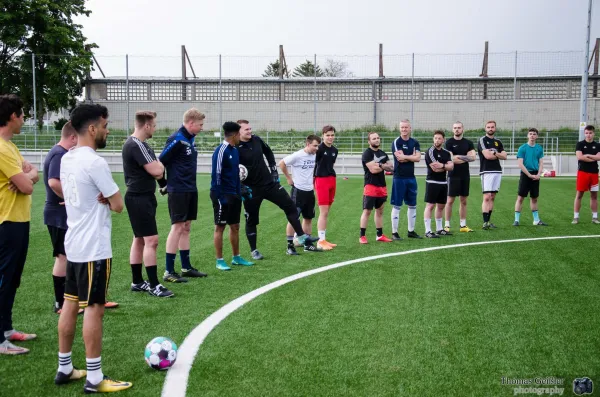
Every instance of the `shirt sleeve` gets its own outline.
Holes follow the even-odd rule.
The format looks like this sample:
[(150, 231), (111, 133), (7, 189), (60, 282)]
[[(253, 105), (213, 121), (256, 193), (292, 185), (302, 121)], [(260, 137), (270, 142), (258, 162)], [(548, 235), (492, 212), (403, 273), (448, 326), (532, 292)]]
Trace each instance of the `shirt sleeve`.
[(169, 164), (172, 160), (174, 156), (176, 156), (180, 149), (181, 145), (177, 137), (171, 137), (167, 139), (167, 140), (164, 148), (162, 152), (159, 157), (160, 161), (165, 165)]
[(429, 165), (436, 159), (432, 158), (433, 156), (433, 147), (427, 151), (427, 152), (425, 156), (425, 161), (427, 166), (429, 167)]
[(544, 156), (544, 151), (542, 146), (541, 145), (537, 146), (539, 147), (539, 159), (543, 158)]
[(108, 164), (105, 159), (100, 157), (94, 161), (91, 165), (90, 170), (90, 175), (96, 186), (100, 191), (105, 198), (111, 197), (119, 191), (119, 187), (114, 181), (111, 174)]
[(56, 179), (60, 180), (60, 167), (62, 156), (63, 155), (56, 154), (51, 158), (48, 169), (48, 180), (51, 179)]
[(262, 147), (263, 151), (263, 153), (269, 165), (269, 167), (272, 167), (276, 165), (275, 158), (273, 153), (270, 147), (260, 138), (256, 136), (255, 135), (255, 139), (258, 139)]
[(156, 160), (154, 153), (146, 147), (144, 143), (140, 141), (133, 140), (134, 144), (131, 144), (131, 149), (132, 156), (136, 163), (140, 166), (151, 163)]
[(524, 145), (523, 145), (519, 147), (517, 154), (517, 158), (524, 158), (525, 154), (525, 149)]
[(468, 151), (475, 150), (475, 148), (473, 142), (469, 140), (468, 143)]
[(496, 140), (496, 141), (498, 144), (498, 146), (497, 151), (499, 152), (503, 152), (504, 150), (503, 144), (500, 140)]
[(420, 152), (421, 151), (420, 146), (420, 145), (419, 141), (415, 140), (415, 150), (416, 152)]
[(286, 166), (294, 166), (299, 156), (298, 157), (298, 152), (295, 152), (283, 158), (283, 161)]
[(369, 156), (370, 152), (369, 154), (370, 150), (368, 148), (364, 153), (363, 151), (362, 159), (362, 163), (365, 164), (366, 164), (373, 161), (373, 156)]
[(582, 142), (581, 141), (576, 144), (576, 151), (583, 151), (583, 146), (584, 146)]
[(485, 141), (485, 137), (481, 137), (478, 141), (478, 151), (481, 152), (487, 149)]
[(13, 152), (4, 148), (0, 148), (0, 171), (9, 179), (16, 175), (23, 172), (21, 166), (18, 165), (22, 163), (22, 158), (16, 158)]

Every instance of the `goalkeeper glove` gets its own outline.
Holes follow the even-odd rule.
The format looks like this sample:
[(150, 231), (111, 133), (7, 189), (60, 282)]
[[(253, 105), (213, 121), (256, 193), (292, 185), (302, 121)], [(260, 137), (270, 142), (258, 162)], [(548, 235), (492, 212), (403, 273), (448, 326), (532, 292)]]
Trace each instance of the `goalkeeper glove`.
[(248, 200), (252, 199), (252, 190), (251, 188), (247, 186), (242, 184), (241, 187), (241, 191), (242, 201)]

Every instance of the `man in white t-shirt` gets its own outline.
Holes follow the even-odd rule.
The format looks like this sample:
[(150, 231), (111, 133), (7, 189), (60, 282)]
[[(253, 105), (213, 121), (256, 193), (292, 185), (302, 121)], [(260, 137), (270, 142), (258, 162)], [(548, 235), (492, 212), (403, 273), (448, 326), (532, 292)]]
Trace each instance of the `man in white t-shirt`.
[[(112, 178), (108, 163), (95, 152), (105, 147), (108, 134), (108, 111), (105, 106), (84, 104), (75, 108), (71, 114), (71, 123), (78, 135), (78, 144), (62, 157), (60, 172), (61, 183), (67, 215), (67, 231), (64, 243), (67, 261), (67, 267), (65, 289), (65, 299), (58, 326), (59, 336), (59, 367), (54, 381), (58, 385), (87, 376), (84, 392), (88, 393), (120, 391), (131, 387), (132, 383), (113, 380), (103, 375), (101, 367), (102, 325), (107, 292), (112, 264), (111, 233), (112, 226), (110, 210), (121, 213), (124, 206), (123, 200), (118, 187)], [(85, 307), (83, 326), (83, 336), (86, 352), (87, 371), (73, 369), (71, 354), (79, 307)]]
[[(303, 219), (302, 227), (305, 234), (310, 235), (312, 231), (312, 220), (315, 216), (315, 199), (313, 179), (316, 155), (321, 139), (315, 135), (309, 135), (306, 139), (306, 147), (282, 159), (279, 163), (279, 165), (286, 178), (288, 183), (291, 187), (290, 195), (292, 200), (297, 208), (298, 216), (302, 215)], [(294, 239), (294, 228), (288, 223), (286, 228), (287, 244), (287, 255), (298, 255), (295, 248)], [(304, 252), (314, 252), (318, 251), (317, 247), (309, 242), (304, 244)]]

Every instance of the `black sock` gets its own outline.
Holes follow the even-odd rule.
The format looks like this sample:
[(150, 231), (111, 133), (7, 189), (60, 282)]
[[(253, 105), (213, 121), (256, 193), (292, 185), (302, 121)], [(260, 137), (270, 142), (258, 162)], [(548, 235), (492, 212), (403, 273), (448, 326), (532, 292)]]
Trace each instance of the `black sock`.
[(364, 237), (366, 234), (366, 228), (360, 228), (360, 237)]
[(376, 228), (377, 237), (381, 237), (383, 234), (382, 228)]
[(484, 222), (489, 222), (490, 218), (490, 213), (488, 212), (484, 212), (483, 214), (483, 218)]
[(491, 220), (492, 210), (489, 211), (488, 221), (490, 221)]
[(55, 297), (55, 301), (58, 305), (58, 308), (61, 308), (63, 304), (64, 300), (64, 296), (65, 288), (66, 277), (54, 276), (53, 274), (53, 278)]
[(256, 250), (257, 242), (257, 234), (255, 233), (251, 234), (247, 234), (248, 241), (250, 246), (250, 250), (252, 251)]
[(293, 236), (286, 236), (287, 244), (288, 248), (293, 247), (294, 247), (293, 240)]
[(132, 281), (134, 284), (138, 284), (143, 282), (142, 268), (142, 264), (140, 263), (138, 264), (131, 264), (132, 277)]
[(148, 266), (146, 267), (146, 271), (150, 285), (154, 289), (159, 283), (157, 276), (157, 267), (158, 266), (154, 265), (152, 266)]

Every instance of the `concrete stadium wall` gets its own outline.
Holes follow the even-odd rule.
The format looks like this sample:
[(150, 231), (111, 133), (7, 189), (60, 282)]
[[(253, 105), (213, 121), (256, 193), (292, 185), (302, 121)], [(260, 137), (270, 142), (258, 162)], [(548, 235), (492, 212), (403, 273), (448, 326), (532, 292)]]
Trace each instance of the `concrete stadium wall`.
[[(158, 128), (176, 129), (181, 125), (182, 115), (189, 108), (196, 107), (206, 114), (205, 131), (218, 131), (221, 123), (219, 115), (222, 107), (222, 121), (235, 120), (242, 118), (250, 120), (255, 130), (281, 131), (298, 130), (313, 130), (315, 123), (314, 117), (315, 107), (313, 102), (268, 101), (212, 102), (170, 101), (138, 101), (134, 102), (98, 100), (94, 102), (108, 106), (110, 117), (110, 128), (124, 130), (129, 126), (132, 127), (133, 116), (137, 110), (152, 110), (158, 113)], [(563, 99), (561, 100), (520, 100), (515, 102), (509, 100), (433, 101), (415, 101), (414, 106), (413, 128), (431, 130), (438, 128), (449, 129), (454, 121), (461, 120), (467, 129), (481, 129), (486, 120), (493, 119), (497, 121), (499, 129), (512, 129), (513, 119), (517, 129), (534, 126), (540, 129), (554, 130), (563, 127), (577, 128), (579, 117), (579, 99)], [(397, 127), (399, 120), (411, 117), (411, 101), (385, 102), (341, 102), (323, 101), (316, 104), (317, 117), (316, 122), (317, 129), (326, 124), (332, 124), (341, 130), (375, 124), (382, 124), (389, 128)], [(600, 99), (590, 99), (588, 103), (588, 115), (589, 123), (597, 125), (600, 120)]]

